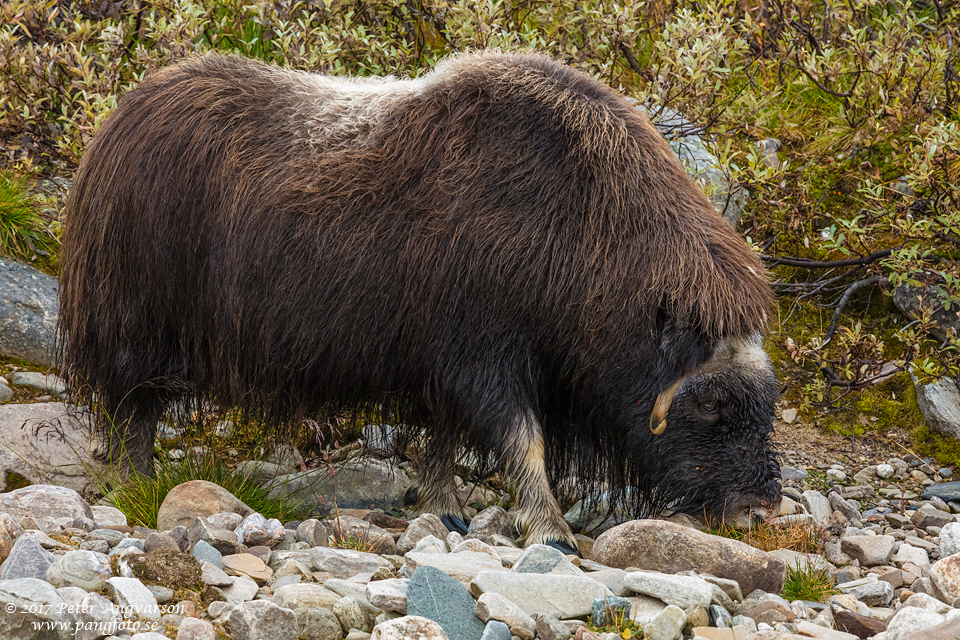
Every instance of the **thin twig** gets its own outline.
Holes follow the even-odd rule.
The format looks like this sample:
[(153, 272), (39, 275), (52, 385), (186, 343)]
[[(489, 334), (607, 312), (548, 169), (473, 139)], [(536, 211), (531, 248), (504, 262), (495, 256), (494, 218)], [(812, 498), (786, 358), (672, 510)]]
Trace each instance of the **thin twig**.
[(823, 342), (824, 346), (831, 340), (836, 331), (840, 315), (843, 309), (848, 303), (853, 294), (858, 290), (862, 288), (883, 282), (886, 278), (879, 275), (874, 275), (854, 283), (846, 290), (840, 299), (835, 310)]
[(845, 266), (860, 265), (867, 265), (879, 259), (890, 256), (895, 249), (891, 248), (874, 252), (865, 256), (858, 258), (824, 262), (811, 260), (803, 258), (768, 256), (770, 255), (761, 255), (761, 259), (771, 262), (775, 265), (781, 265), (815, 269), (830, 268)]

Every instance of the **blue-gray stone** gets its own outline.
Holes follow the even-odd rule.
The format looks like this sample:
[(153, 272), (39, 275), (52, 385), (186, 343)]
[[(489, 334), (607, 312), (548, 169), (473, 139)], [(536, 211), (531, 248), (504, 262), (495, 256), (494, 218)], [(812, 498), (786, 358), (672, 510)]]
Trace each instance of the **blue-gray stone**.
[(941, 477), (946, 479), (952, 477), (953, 473), (951, 469), (947, 468), (941, 468), (938, 473)]
[(921, 495), (921, 498), (927, 500), (934, 496), (940, 498), (946, 502), (953, 500), (960, 500), (960, 481), (949, 482), (931, 485), (925, 489)]
[(781, 468), (781, 476), (783, 481), (796, 480), (801, 480), (809, 478), (809, 474), (805, 471), (791, 466), (783, 465)]
[(481, 637), (481, 640), (511, 640), (512, 635), (511, 634), (510, 629), (505, 623), (494, 620), (488, 621)]
[(475, 614), (475, 600), (461, 583), (436, 568), (429, 566), (421, 566), (415, 570), (409, 581), (407, 589), (407, 615), (415, 615), (425, 617), (439, 624), (450, 640), (480, 640), (485, 632), (484, 624)]
[(12, 580), (24, 578), (33, 578), (45, 581), (47, 571), (55, 560), (55, 556), (41, 546), (35, 537), (28, 535), (21, 535), (15, 542), (7, 558), (0, 566), (0, 580)]
[(727, 628), (732, 627), (732, 618), (727, 610), (721, 606), (717, 605), (711, 605), (709, 609), (709, 615), (711, 626), (719, 628)]
[(191, 553), (198, 561), (208, 560), (218, 568), (222, 568), (222, 553), (204, 540), (199, 540), (194, 546)]
[(630, 619), (631, 603), (627, 598), (611, 595), (596, 599), (592, 602), (591, 615), (594, 626), (604, 626), (613, 623), (615, 619)]

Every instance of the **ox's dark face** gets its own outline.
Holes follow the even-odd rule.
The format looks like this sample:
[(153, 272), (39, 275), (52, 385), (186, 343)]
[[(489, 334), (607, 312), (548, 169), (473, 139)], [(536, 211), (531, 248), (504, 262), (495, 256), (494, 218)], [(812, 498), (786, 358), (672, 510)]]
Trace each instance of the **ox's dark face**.
[(658, 494), (675, 510), (731, 524), (748, 524), (751, 516), (763, 516), (771, 512), (781, 499), (780, 470), (770, 440), (774, 410), (779, 388), (769, 359), (759, 346), (759, 338), (748, 342), (732, 341), (720, 343), (709, 361), (660, 397), (650, 425), (651, 432), (641, 439), (649, 446), (646, 457), (657, 476), (647, 476)]

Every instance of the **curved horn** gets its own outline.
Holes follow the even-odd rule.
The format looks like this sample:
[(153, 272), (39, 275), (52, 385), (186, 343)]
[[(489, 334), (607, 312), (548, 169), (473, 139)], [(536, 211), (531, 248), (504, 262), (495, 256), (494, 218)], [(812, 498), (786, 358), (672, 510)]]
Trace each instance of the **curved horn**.
[(659, 394), (654, 405), (653, 411), (650, 418), (650, 431), (655, 435), (659, 435), (663, 433), (666, 427), (666, 415), (671, 405), (673, 399), (682, 382), (686, 378), (681, 378)]

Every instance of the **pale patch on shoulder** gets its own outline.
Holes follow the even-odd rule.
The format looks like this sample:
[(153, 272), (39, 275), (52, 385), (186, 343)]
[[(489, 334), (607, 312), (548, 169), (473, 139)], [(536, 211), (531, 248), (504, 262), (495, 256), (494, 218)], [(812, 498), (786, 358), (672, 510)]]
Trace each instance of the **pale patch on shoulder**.
[(398, 102), (413, 96), (422, 91), (429, 81), (430, 75), (421, 78), (401, 80), (391, 76), (383, 77), (337, 77), (311, 73), (299, 73), (295, 95), (299, 98), (295, 116), (298, 123), (297, 137), (316, 153), (323, 153), (363, 144), (379, 123)]

